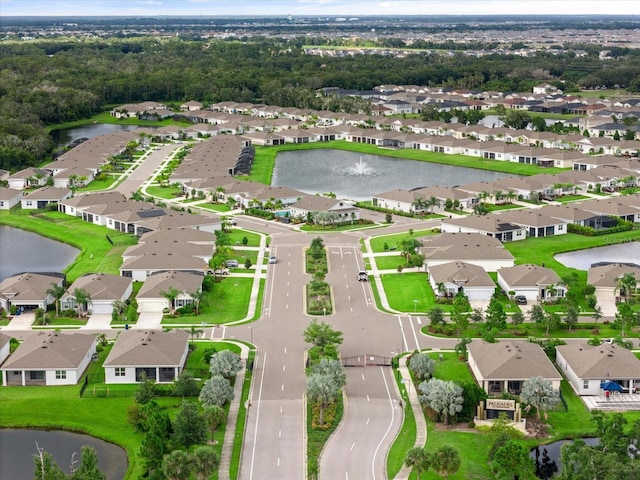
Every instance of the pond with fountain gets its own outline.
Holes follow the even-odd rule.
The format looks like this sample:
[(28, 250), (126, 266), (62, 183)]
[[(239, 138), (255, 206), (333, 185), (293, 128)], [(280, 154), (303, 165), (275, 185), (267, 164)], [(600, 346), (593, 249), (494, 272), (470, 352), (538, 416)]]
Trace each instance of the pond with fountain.
[(272, 186), (285, 186), (311, 194), (332, 192), (339, 198), (360, 201), (370, 200), (373, 195), (396, 189), (409, 190), (432, 185), (454, 186), (477, 181), (492, 181), (506, 176), (504, 173), (376, 155), (362, 154), (342, 150), (322, 149), (280, 152), (276, 159), (272, 181)]

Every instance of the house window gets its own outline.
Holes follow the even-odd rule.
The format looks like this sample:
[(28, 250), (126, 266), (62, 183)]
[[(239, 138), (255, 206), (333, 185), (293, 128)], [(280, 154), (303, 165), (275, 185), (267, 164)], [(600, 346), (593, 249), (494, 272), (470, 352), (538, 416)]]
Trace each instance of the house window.
[(32, 201), (27, 200), (26, 202), (26, 206), (32, 206)]
[(30, 380), (43, 380), (44, 378), (44, 371), (31, 371), (30, 370), (29, 375)]
[(116, 367), (115, 370), (115, 376), (118, 377), (124, 377), (125, 375), (125, 367)]
[(583, 389), (588, 389), (589, 387), (589, 380), (583, 380)]
[(56, 370), (55, 372), (55, 376), (56, 380), (63, 380), (67, 378), (67, 371), (63, 370)]

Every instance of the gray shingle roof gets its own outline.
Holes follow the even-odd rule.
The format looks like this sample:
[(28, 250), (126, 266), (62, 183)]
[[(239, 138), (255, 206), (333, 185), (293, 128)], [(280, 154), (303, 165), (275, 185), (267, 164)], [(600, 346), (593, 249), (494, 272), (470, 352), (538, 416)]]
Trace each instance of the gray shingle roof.
[(558, 284), (561, 280), (559, 276), (551, 269), (531, 264), (524, 264), (511, 267), (501, 268), (498, 272), (500, 276), (504, 279), (509, 286), (514, 287), (526, 287), (544, 285)]
[(89, 334), (41, 331), (27, 337), (14, 353), (6, 361), (2, 368), (4, 370), (40, 369), (56, 370), (77, 368), (86, 357), (96, 339), (95, 335)]
[(135, 366), (139, 367), (152, 366), (164, 367), (179, 366), (188, 343), (189, 333), (183, 330), (176, 329), (167, 332), (160, 330), (127, 330), (121, 332), (103, 365), (107, 367), (122, 366)]
[(558, 352), (580, 379), (609, 379), (613, 380), (634, 379), (640, 378), (640, 361), (631, 351), (616, 345), (602, 344), (598, 346), (591, 346), (584, 343), (579, 344), (575, 343), (555, 347)]

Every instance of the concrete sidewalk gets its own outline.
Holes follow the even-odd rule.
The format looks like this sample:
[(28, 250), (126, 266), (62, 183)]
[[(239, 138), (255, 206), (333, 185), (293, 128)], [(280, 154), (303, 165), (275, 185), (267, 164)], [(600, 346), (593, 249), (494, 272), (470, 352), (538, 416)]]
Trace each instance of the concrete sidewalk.
[(243, 368), (237, 373), (234, 388), (234, 397), (230, 405), (226, 424), (226, 428), (220, 458), (220, 465), (218, 471), (218, 476), (219, 480), (230, 480), (230, 469), (238, 417), (244, 382), (246, 367), (246, 362), (250, 351), (248, 346), (240, 342), (233, 342), (223, 339), (216, 339), (216, 341), (223, 341), (235, 344), (240, 347), (241, 351), (240, 355), (243, 363)]
[[(416, 436), (415, 447), (423, 448), (427, 440), (427, 426), (418, 397), (418, 393), (412, 384), (409, 370), (407, 364), (409, 356), (405, 355), (399, 359), (399, 366), (398, 370), (407, 391), (408, 397), (414, 417), (416, 426)], [(407, 480), (412, 470), (404, 465), (394, 478), (395, 480)], [(406, 394), (403, 398), (406, 403), (407, 399)]]

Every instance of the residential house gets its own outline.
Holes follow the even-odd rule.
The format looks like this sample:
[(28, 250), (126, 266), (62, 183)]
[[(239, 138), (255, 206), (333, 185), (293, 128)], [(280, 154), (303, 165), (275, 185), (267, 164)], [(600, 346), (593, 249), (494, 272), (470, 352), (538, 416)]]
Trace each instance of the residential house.
[(589, 227), (596, 229), (609, 228), (616, 225), (616, 221), (609, 216), (594, 213), (583, 209), (579, 205), (568, 205), (547, 205), (537, 210), (544, 215), (560, 219), (573, 224)]
[(18, 204), (19, 204), (24, 194), (22, 190), (0, 187), (0, 210), (9, 210)]
[(316, 221), (320, 223), (323, 221), (318, 214), (322, 212), (327, 214), (327, 221), (331, 220), (334, 223), (346, 223), (356, 221), (360, 219), (360, 214), (359, 209), (348, 203), (338, 200), (322, 196), (308, 195), (303, 195), (299, 200), (287, 206), (291, 217), (306, 220), (311, 216)]
[(526, 238), (526, 228), (502, 219), (499, 215), (487, 215), (483, 216), (473, 215), (466, 217), (451, 219), (441, 219), (441, 231), (447, 233), (478, 233), (496, 238), (502, 242), (522, 240)]
[(21, 190), (26, 188), (39, 187), (45, 186), (52, 175), (51, 171), (40, 168), (31, 167), (18, 171), (8, 177), (8, 187), (14, 189)]
[(415, 211), (414, 202), (418, 199), (423, 197), (414, 191), (410, 191), (402, 189), (395, 189), (393, 190), (374, 195), (372, 199), (372, 205), (376, 207), (408, 213)]
[(131, 296), (133, 285), (133, 279), (126, 277), (101, 273), (95, 274), (88, 274), (76, 279), (61, 298), (60, 303), (62, 310), (77, 308), (74, 292), (78, 289), (86, 291), (89, 297), (88, 305), (82, 305), (82, 311), (97, 314), (111, 314), (113, 310), (113, 305), (114, 301), (125, 301)]
[[(194, 302), (193, 298), (191, 294), (201, 290), (204, 277), (203, 274), (178, 271), (166, 271), (151, 274), (147, 277), (136, 297), (138, 305), (138, 311), (141, 313), (145, 312), (162, 313), (166, 308), (170, 310), (180, 308)], [(173, 289), (179, 292), (171, 306), (168, 298), (163, 294)]]
[(515, 260), (513, 256), (498, 239), (476, 233), (444, 233), (439, 235), (424, 237), (420, 239), (422, 246), (420, 251), (424, 256), (424, 262), (426, 267), (458, 261), (462, 261), (482, 267), (486, 271), (494, 272), (501, 268), (513, 266)]
[(538, 238), (563, 234), (567, 234), (567, 228), (568, 222), (557, 218), (546, 215), (535, 209), (527, 209), (525, 210), (508, 210), (497, 214), (503, 221), (512, 223), (526, 228), (528, 237)]
[(141, 375), (158, 383), (169, 383), (178, 378), (184, 367), (189, 350), (189, 333), (184, 330), (174, 329), (169, 331), (155, 330), (127, 330), (120, 332), (108, 356), (103, 365), (106, 384), (124, 384), (141, 382)]
[(606, 343), (595, 346), (590, 345), (586, 343), (572, 343), (556, 347), (556, 364), (567, 379), (575, 392), (582, 396), (597, 396), (602, 394), (601, 387), (603, 382), (611, 381), (617, 383), (626, 391), (632, 391), (640, 386), (640, 361), (632, 351), (620, 346)]
[(3, 386), (14, 385), (29, 386), (38, 385), (45, 386), (77, 384), (81, 376), (91, 361), (96, 351), (97, 340), (95, 335), (90, 334), (50, 331), (39, 331), (26, 337), (22, 343), (6, 361), (0, 369), (2, 373)]
[(86, 208), (98, 205), (108, 205), (110, 204), (126, 202), (127, 200), (125, 196), (119, 192), (115, 191), (106, 191), (104, 192), (95, 192), (87, 194), (73, 196), (73, 197), (63, 200), (58, 203), (58, 210), (69, 215), (78, 216), (82, 216), (82, 213)]
[(56, 205), (60, 202), (69, 198), (72, 196), (72, 190), (65, 188), (43, 187), (26, 194), (21, 200), (21, 208), (26, 210), (29, 209), (44, 209), (51, 205)]
[(562, 377), (544, 351), (538, 344), (522, 340), (501, 340), (495, 343), (490, 343), (480, 339), (474, 339), (471, 343), (467, 344), (468, 364), (478, 384), (491, 396), (499, 396), (503, 394), (519, 395), (526, 380), (535, 377), (541, 377), (551, 382), (553, 390), (559, 391)]
[(446, 296), (447, 297), (454, 296), (459, 293), (463, 293), (470, 301), (481, 300), (486, 301), (490, 300), (495, 291), (495, 284), (491, 278), (482, 267), (473, 264), (459, 261), (435, 265), (428, 265), (427, 270), (429, 277), (429, 282), (435, 294), (440, 297)]
[(587, 283), (594, 286), (596, 296), (605, 300), (612, 301), (620, 301), (622, 296), (621, 291), (623, 288), (619, 281), (624, 275), (629, 274), (634, 275), (635, 278), (640, 281), (640, 265), (615, 263), (602, 265), (595, 264), (588, 270), (587, 279)]
[(62, 287), (64, 280), (64, 275), (52, 273), (22, 273), (5, 279), (0, 284), (0, 307), (6, 311), (10, 311), (11, 306), (20, 307), (29, 310), (40, 308), (46, 310), (47, 306), (53, 303), (54, 299), (47, 291), (54, 284)]
[(198, 111), (202, 109), (204, 105), (200, 102), (191, 100), (180, 105), (180, 110), (183, 111)]
[(551, 301), (556, 299), (565, 297), (567, 289), (558, 275), (552, 269), (531, 264), (522, 264), (497, 270), (497, 278), (498, 284), (508, 296), (524, 296), (527, 300), (538, 302)]

